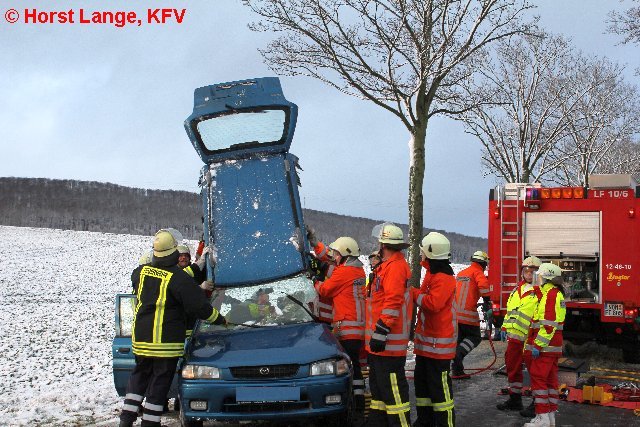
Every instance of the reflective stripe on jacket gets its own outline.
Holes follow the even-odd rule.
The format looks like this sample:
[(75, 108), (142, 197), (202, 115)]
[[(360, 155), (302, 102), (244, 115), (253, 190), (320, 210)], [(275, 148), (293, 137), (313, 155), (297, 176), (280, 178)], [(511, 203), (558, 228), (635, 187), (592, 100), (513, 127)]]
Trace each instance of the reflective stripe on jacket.
[(380, 319), (391, 330), (386, 337), (385, 351), (371, 354), (386, 356), (405, 356), (409, 337), (411, 317), (413, 307), (410, 295), (408, 280), (412, 274), (402, 252), (396, 252), (376, 268), (374, 277), (367, 290), (368, 294), (366, 302), (366, 348), (370, 353), (369, 341), (376, 328), (376, 324)]
[[(333, 322), (334, 310), (332, 298), (319, 296), (313, 305), (313, 314), (321, 321), (327, 323)], [(319, 241), (313, 248), (316, 258), (322, 262), (329, 262), (332, 260), (329, 256), (329, 248), (323, 242)], [(329, 264), (327, 269), (325, 281), (332, 276), (335, 265)]]
[(456, 293), (454, 306), (457, 314), (457, 322), (465, 324), (479, 326), (480, 322), (477, 305), (478, 301), (481, 297), (490, 297), (490, 287), (482, 266), (478, 263), (472, 262), (470, 266), (458, 273), (457, 278)]
[(137, 298), (132, 336), (132, 348), (135, 355), (151, 357), (182, 357), (187, 328), (186, 321), (187, 314), (212, 322), (218, 318), (218, 311), (211, 306), (200, 288), (196, 285), (191, 277), (176, 265), (166, 267), (145, 265), (137, 268), (132, 274), (132, 285)]
[(532, 319), (539, 302), (542, 297), (542, 293), (538, 286), (532, 286), (527, 291), (523, 291), (527, 285), (526, 281), (521, 281), (519, 285), (511, 292), (506, 306), (507, 310), (502, 327), (507, 334), (508, 338), (519, 341), (524, 342), (527, 338)]
[(414, 354), (435, 359), (453, 359), (456, 353), (457, 339), (457, 328), (456, 315), (453, 305), (456, 289), (456, 280), (453, 276), (443, 273), (431, 274), (428, 270), (428, 263), (421, 263), (427, 270), (420, 289), (411, 288), (412, 299), (418, 308), (417, 321), (414, 338)]
[(361, 262), (356, 259), (335, 267), (333, 271), (331, 277), (322, 282), (317, 283), (316, 288), (321, 298), (332, 300), (333, 307), (333, 317), (332, 322), (334, 327), (333, 332), (340, 340), (353, 339), (364, 340), (365, 322), (365, 273)]
[(556, 356), (562, 356), (562, 350), (563, 338), (562, 333), (566, 312), (564, 296), (557, 287), (549, 283), (547, 283), (541, 287), (542, 297), (535, 311), (525, 347), (525, 354), (530, 353), (533, 348), (537, 348), (541, 352), (547, 355)]

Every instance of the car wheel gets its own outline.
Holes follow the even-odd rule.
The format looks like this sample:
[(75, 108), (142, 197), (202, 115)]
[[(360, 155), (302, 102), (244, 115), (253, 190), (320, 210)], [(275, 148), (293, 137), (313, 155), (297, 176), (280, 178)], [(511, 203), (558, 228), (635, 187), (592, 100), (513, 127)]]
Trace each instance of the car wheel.
[(203, 427), (203, 421), (201, 420), (193, 420), (189, 418), (184, 415), (184, 412), (180, 411), (180, 418), (179, 416), (181, 427)]

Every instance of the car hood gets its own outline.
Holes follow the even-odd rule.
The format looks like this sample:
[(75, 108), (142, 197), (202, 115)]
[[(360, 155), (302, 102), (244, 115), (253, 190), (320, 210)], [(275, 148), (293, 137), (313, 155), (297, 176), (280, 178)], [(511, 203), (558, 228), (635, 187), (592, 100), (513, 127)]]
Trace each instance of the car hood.
[(263, 365), (266, 361), (270, 364), (305, 364), (342, 355), (343, 351), (334, 335), (330, 332), (327, 326), (319, 323), (306, 323), (293, 325), (238, 330), (230, 332), (199, 334), (193, 337), (185, 356), (188, 363), (199, 364), (212, 364), (219, 367)]

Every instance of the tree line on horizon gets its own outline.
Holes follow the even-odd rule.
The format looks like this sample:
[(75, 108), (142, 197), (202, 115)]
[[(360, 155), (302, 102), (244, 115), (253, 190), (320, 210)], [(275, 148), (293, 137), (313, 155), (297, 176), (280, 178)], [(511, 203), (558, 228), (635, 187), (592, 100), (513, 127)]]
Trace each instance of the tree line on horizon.
[[(15, 226), (141, 235), (152, 236), (159, 228), (172, 227), (180, 231), (186, 239), (197, 240), (202, 236), (202, 208), (199, 194), (184, 191), (139, 189), (101, 182), (36, 178), (0, 177), (0, 225)], [(371, 233), (373, 227), (384, 221), (348, 216), (308, 209), (303, 209), (305, 224), (314, 228), (319, 239), (329, 244), (339, 236), (350, 236), (359, 241), (362, 253), (370, 253), (378, 247)], [(466, 262), (475, 250), (486, 250), (487, 239), (438, 230), (447, 235), (452, 242), (452, 262)], [(399, 224), (404, 232), (408, 233), (407, 225)], [(425, 229), (424, 234), (433, 230)]]

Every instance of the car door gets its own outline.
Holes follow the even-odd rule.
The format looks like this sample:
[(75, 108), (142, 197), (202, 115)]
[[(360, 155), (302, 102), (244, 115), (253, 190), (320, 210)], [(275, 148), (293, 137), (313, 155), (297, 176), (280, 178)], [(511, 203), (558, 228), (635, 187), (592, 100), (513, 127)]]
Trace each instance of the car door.
[[(129, 377), (135, 366), (135, 357), (132, 350), (132, 330), (135, 313), (136, 296), (132, 294), (117, 294), (115, 301), (115, 334), (112, 344), (112, 368), (115, 388), (119, 396), (125, 396)], [(178, 367), (168, 395), (168, 399), (177, 397), (178, 387), (177, 376), (180, 366)]]
[(132, 340), (131, 336), (134, 317), (135, 303), (136, 299), (134, 294), (117, 294), (115, 301), (115, 335), (112, 344), (112, 362), (114, 382), (118, 395), (124, 396), (126, 392), (126, 388), (130, 374), (135, 364), (135, 359), (132, 350)]
[(193, 145), (205, 164), (201, 177), (205, 239), (214, 248), (216, 257), (215, 278), (217, 286), (237, 286), (272, 281), (292, 276), (305, 270), (308, 262), (305, 251), (306, 239), (298, 190), (299, 180), (297, 173), (298, 159), (288, 151), (293, 137), (297, 115), (297, 106), (285, 99), (278, 78), (259, 78), (203, 87), (195, 90), (193, 112), (185, 122), (185, 128)]

